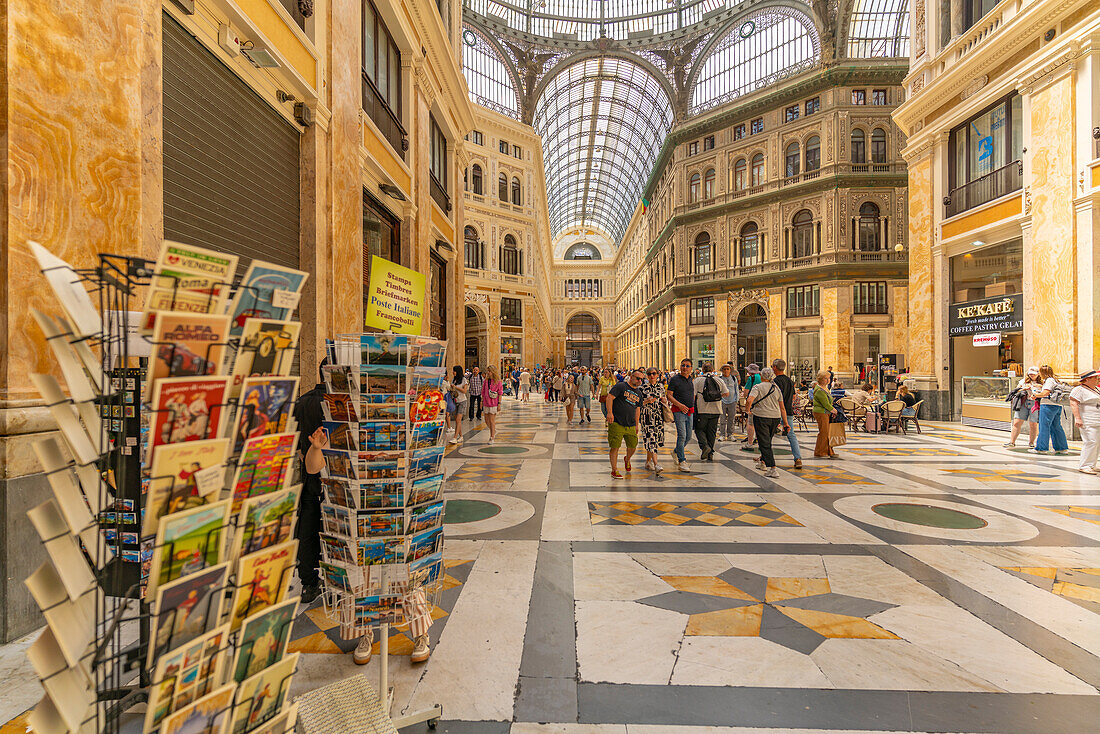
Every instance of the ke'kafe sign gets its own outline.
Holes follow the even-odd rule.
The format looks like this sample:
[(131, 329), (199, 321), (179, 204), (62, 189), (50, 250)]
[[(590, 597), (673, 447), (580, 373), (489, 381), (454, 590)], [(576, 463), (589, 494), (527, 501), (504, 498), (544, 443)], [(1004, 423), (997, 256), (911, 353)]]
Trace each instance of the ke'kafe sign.
[(972, 337), (972, 344), (974, 347), (993, 346), (999, 346), (1001, 342), (1001, 335), (998, 331), (994, 333), (990, 333), (974, 334)]
[(365, 325), (391, 332), (420, 335), (425, 307), (426, 280), (423, 274), (376, 256), (372, 256), (367, 304), (365, 312)]
[(954, 304), (949, 308), (949, 335), (953, 337), (984, 333), (1021, 331), (1023, 327), (1023, 312), (1022, 293), (1001, 296)]

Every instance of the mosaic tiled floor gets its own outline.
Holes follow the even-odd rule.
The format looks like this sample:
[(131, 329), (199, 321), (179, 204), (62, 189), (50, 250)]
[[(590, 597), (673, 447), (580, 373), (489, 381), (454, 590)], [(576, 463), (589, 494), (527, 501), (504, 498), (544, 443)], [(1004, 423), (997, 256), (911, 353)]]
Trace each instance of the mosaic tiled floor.
[(878, 485), (882, 483), (860, 475), (841, 467), (818, 465), (809, 465), (798, 475), (803, 479), (819, 485), (845, 485), (849, 486), (854, 484), (865, 485)]
[(1002, 569), (1047, 591), (1065, 598), (1074, 603), (1095, 613), (1100, 614), (1100, 568), (1011, 567), (1002, 567)]
[(1092, 507), (1069, 506), (1065, 507), (1039, 506), (1045, 510), (1088, 522), (1100, 525), (1100, 508)]
[(468, 461), (448, 477), (452, 481), (487, 482), (514, 482), (522, 466), (522, 462), (490, 462)]
[(990, 483), (1010, 482), (1023, 485), (1037, 486), (1052, 483), (1066, 483), (1057, 476), (1059, 475), (1021, 469), (990, 467), (961, 467), (957, 468), (946, 468), (941, 471), (981, 482)]
[(964, 456), (968, 454), (952, 449), (929, 445), (922, 446), (858, 447), (845, 447), (843, 450), (859, 456), (879, 456), (883, 457), (894, 456), (913, 456), (932, 457)]
[(701, 502), (682, 504), (667, 502), (639, 503), (631, 502), (600, 503), (588, 502), (592, 525), (663, 525), (686, 526), (766, 526), (781, 525), (802, 527), (800, 523), (769, 503), (762, 502), (750, 503), (733, 502), (722, 504), (712, 504)]

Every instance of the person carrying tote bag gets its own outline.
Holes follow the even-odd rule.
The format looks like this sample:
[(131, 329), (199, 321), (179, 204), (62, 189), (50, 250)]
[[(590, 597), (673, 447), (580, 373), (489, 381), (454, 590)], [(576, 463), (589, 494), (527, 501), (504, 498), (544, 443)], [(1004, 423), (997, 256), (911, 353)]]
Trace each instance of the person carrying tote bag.
[[(834, 459), (838, 458), (830, 442), (830, 416), (836, 413), (830, 393), (826, 386), (830, 381), (829, 371), (823, 370), (817, 373), (816, 382), (813, 388), (813, 414), (819, 429), (814, 452), (815, 457)], [(844, 424), (838, 424), (843, 428)]]

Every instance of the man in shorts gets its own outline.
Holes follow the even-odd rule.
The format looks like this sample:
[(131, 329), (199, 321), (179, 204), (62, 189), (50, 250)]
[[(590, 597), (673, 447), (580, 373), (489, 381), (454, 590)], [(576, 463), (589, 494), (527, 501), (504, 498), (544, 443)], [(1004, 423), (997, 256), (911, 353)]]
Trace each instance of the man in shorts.
[(582, 422), (586, 420), (591, 424), (590, 405), (590, 399), (593, 389), (593, 380), (590, 374), (587, 366), (582, 366), (579, 375), (576, 379), (577, 391), (577, 408), (579, 412), (579, 421)]
[(532, 379), (531, 375), (525, 367), (519, 376), (519, 392), (518, 397), (521, 402), (529, 402), (529, 398)]
[(640, 419), (641, 405), (641, 395), (637, 390), (644, 378), (640, 371), (632, 371), (625, 380), (611, 387), (605, 400), (608, 410), (608, 439), (610, 454), (611, 476), (616, 479), (622, 479), (623, 475), (618, 472), (617, 465), (618, 451), (625, 439), (627, 451), (624, 461), (625, 472), (631, 472), (630, 460), (636, 450), (638, 442), (637, 426)]

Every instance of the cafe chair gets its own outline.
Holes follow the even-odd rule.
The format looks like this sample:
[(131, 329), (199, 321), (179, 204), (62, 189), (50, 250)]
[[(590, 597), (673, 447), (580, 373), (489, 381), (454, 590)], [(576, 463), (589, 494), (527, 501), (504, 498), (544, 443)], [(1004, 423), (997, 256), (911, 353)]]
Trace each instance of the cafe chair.
[(920, 408), (924, 401), (922, 400), (917, 402), (913, 405), (914, 415), (912, 416), (902, 416), (901, 421), (904, 429), (907, 425), (909, 421), (912, 421), (917, 430), (918, 434), (922, 433), (918, 420)]
[(892, 400), (883, 404), (881, 409), (883, 428), (883, 432), (889, 432), (891, 427), (903, 433), (906, 433), (906, 425), (902, 419), (901, 412), (905, 405), (904, 401), (900, 400)]

